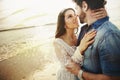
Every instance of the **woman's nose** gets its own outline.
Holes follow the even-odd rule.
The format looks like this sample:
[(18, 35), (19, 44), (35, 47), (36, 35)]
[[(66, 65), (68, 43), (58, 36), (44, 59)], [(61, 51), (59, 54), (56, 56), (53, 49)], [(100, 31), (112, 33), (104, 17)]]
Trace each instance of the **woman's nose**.
[(78, 17), (78, 15), (75, 15), (74, 19), (76, 20)]
[(73, 17), (74, 21), (76, 19), (76, 15), (74, 15)]

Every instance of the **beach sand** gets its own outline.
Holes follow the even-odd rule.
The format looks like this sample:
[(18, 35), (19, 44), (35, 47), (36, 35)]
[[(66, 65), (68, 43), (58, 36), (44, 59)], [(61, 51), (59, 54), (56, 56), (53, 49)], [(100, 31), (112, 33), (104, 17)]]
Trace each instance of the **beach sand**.
[(27, 51), (22, 51), (25, 53), (21, 53), (12, 57), (9, 58), (1, 61), (0, 64), (0, 80), (48, 80), (48, 79), (52, 80), (56, 80), (56, 72), (59, 64), (58, 63), (56, 60), (54, 52), (53, 44), (51, 43), (53, 43), (53, 39), (51, 39), (47, 41), (43, 44), (45, 45), (36, 46), (26, 50)]
[(56, 76), (56, 73), (58, 65), (56, 61), (55, 56), (53, 45), (54, 35), (55, 29), (55, 25), (48, 25), (46, 26), (34, 27), (29, 29), (15, 30), (10, 31), (0, 32), (1, 41), (0, 46), (0, 80), (46, 80), (51, 77), (53, 79), (51, 80), (55, 80)]

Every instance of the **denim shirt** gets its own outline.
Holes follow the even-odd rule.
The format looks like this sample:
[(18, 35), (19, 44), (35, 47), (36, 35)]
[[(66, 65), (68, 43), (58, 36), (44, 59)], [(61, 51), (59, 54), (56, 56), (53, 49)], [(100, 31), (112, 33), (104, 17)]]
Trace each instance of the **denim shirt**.
[(84, 60), (82, 69), (88, 72), (89, 72), (97, 74), (103, 74), (113, 76), (120, 76), (120, 30), (113, 24), (109, 21), (109, 17), (105, 17), (105, 18), (98, 20), (90, 26), (93, 28), (97, 30), (97, 34), (95, 38), (95, 42), (91, 45), (88, 48), (84, 53)]

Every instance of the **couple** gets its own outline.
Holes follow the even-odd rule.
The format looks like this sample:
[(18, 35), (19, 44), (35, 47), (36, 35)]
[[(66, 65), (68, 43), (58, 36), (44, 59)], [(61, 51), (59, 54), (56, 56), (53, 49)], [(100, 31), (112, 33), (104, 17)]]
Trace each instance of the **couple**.
[[(109, 21), (109, 17), (106, 15), (105, 10), (101, 10), (100, 8), (104, 8), (106, 2), (103, 0), (74, 0), (72, 1), (76, 3), (77, 15), (74, 10), (75, 9), (69, 8), (64, 10), (59, 13), (58, 18), (57, 27), (54, 44), (56, 55), (58, 58), (61, 64), (61, 67), (59, 71), (58, 70), (57, 79), (60, 80), (120, 80), (120, 34), (119, 28), (118, 30), (117, 27)], [(79, 17), (81, 23), (87, 23), (87, 25), (83, 26), (81, 29), (78, 39), (74, 31), (79, 26), (78, 17)]]

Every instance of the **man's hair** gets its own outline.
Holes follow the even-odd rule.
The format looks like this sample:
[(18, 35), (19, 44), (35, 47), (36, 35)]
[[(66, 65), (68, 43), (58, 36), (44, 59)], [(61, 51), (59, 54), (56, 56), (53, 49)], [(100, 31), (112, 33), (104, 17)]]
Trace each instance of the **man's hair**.
[(104, 8), (104, 6), (106, 3), (106, 1), (104, 0), (73, 0), (73, 2), (74, 2), (81, 7), (82, 7), (82, 2), (84, 1), (88, 4), (88, 8), (90, 8), (92, 10), (102, 8)]

